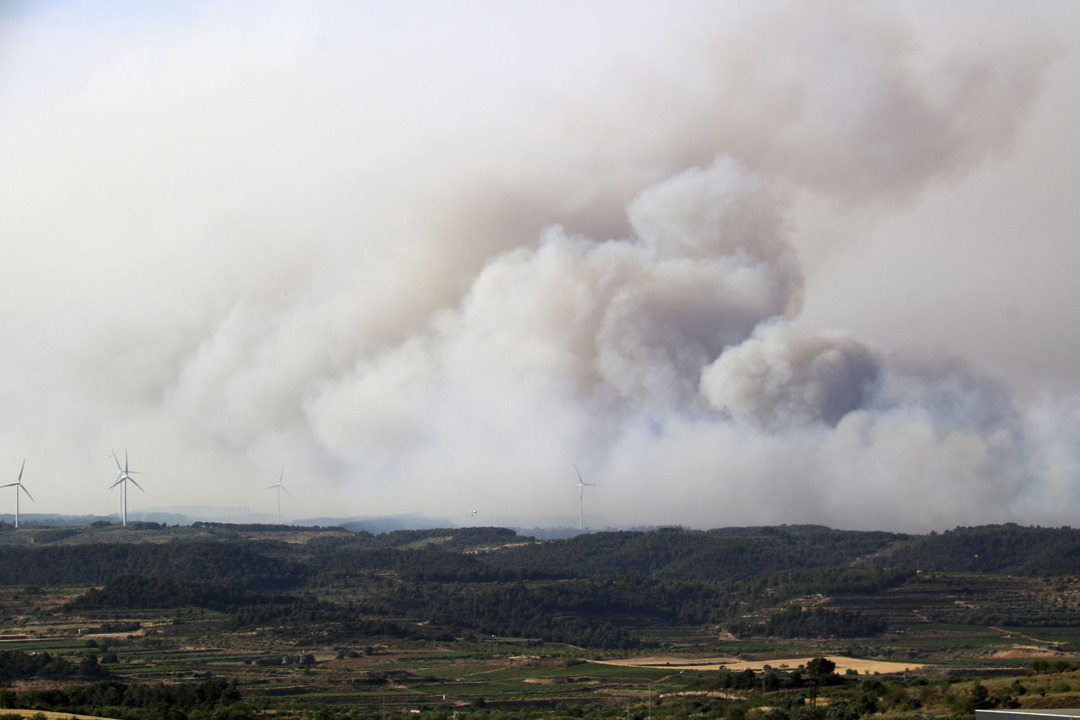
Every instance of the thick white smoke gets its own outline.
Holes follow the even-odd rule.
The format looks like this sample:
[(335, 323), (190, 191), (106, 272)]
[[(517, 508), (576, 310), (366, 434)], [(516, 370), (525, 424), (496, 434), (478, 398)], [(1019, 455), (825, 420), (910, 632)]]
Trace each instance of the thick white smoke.
[[(968, 362), (935, 350), (902, 354), (802, 317), (825, 259), (868, 241), (862, 236), (950, 181), (958, 182), (1014, 148), (1060, 48), (1043, 37), (1047, 25), (1007, 11), (1008, 31), (887, 4), (685, 3), (663, 10), (596, 2), (570, 8), (536, 4), (514, 14), (478, 3), (453, 14), (422, 2), (408, 12), (339, 5), (208, 4), (181, 17), (141, 16), (131, 40), (104, 18), (63, 7), (0, 18), (14, 68), (0, 78), (0, 231), (13, 247), (2, 277), (0, 396), (8, 413), (0, 438), (11, 468), (26, 454), (29, 480), (42, 512), (111, 512), (109, 450), (130, 449), (134, 468), (147, 471), (145, 505), (273, 506), (263, 489), (284, 467), (296, 517), (412, 512), (491, 523), (548, 515), (576, 522), (575, 462), (590, 483), (585, 511), (615, 523), (709, 526), (787, 522), (910, 530), (994, 521), (1063, 522), (1080, 456), (1075, 440), (1080, 400), (1045, 398), (1030, 406)], [(58, 69), (51, 57), (65, 47), (87, 56)]]

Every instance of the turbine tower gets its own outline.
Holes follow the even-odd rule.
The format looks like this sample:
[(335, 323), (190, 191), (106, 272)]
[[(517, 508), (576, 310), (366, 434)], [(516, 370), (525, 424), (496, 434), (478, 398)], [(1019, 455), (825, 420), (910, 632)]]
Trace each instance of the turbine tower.
[(16, 503), (15, 520), (14, 524), (15, 528), (19, 528), (19, 505), (20, 491), (26, 493), (32, 502), (35, 502), (32, 496), (21, 482), (21, 480), (25, 466), (25, 459), (24, 459), (16, 482), (0, 486), (1, 487), (16, 487)]
[(128, 455), (125, 449), (125, 463), (121, 466), (115, 452), (112, 453), (118, 469), (118, 473), (117, 480), (109, 487), (111, 489), (120, 485), (120, 500), (122, 525), (126, 527), (127, 501), (127, 483), (133, 484), (143, 492), (146, 491), (130, 476), (133, 474), (140, 474), (136, 471), (130, 471), (128, 464)]
[(578, 477), (578, 481), (577, 486), (579, 490), (579, 531), (583, 529), (583, 497), (584, 487), (589, 486), (596, 486), (591, 483), (585, 483), (582, 478), (580, 473), (575, 464), (574, 467)]
[(283, 484), (283, 466), (278, 483), (265, 488), (264, 490), (277, 489), (277, 524), (281, 525), (281, 518), (280, 511), (281, 507), (280, 503), (281, 499), (281, 492), (283, 491), (292, 498), (291, 494)]

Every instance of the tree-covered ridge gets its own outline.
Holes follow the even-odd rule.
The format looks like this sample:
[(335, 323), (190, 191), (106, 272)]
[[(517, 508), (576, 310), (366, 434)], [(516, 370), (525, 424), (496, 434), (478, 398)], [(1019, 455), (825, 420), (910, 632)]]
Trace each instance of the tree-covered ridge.
[[(862, 568), (1013, 574), (1068, 573), (1080, 568), (1080, 530), (1009, 525), (963, 528), (925, 535), (833, 530), (819, 526), (727, 528), (703, 531), (674, 528), (582, 534), (569, 539), (538, 542), (508, 529), (488, 527), (394, 531), (377, 535), (334, 528), (311, 529), (307, 542), (274, 542), (274, 530), (284, 539), (300, 528), (202, 524), (215, 532), (198, 538), (185, 537), (177, 529), (159, 526), (143, 532), (156, 533), (169, 542), (95, 542), (92, 530), (81, 544), (0, 546), (0, 585), (102, 582), (111, 574), (162, 574), (223, 581), (250, 587), (302, 585), (321, 573), (348, 572), (351, 567), (371, 567), (405, 573), (416, 579), (475, 579), (577, 578), (628, 575), (701, 582)], [(245, 539), (243, 530), (262, 532), (258, 540)], [(51, 530), (36, 530), (49, 540)], [(65, 539), (73, 530), (63, 528)]]
[(438, 581), (457, 582), (480, 582), (513, 581), (524, 579), (541, 579), (557, 576), (526, 568), (505, 568), (484, 563), (479, 556), (442, 549), (427, 549), (404, 550), (395, 548), (375, 549), (346, 546), (312, 556), (308, 560), (315, 582), (323, 584), (365, 572), (393, 572), (404, 580), (426, 582)]
[(654, 531), (595, 533), (569, 539), (506, 549), (490, 557), (487, 562), (503, 567), (525, 567), (580, 577), (629, 574), (685, 580), (704, 581), (744, 578), (815, 568), (845, 565), (882, 551), (905, 536), (886, 533), (820, 530), (791, 532), (784, 528), (754, 528), (740, 532), (669, 529)]
[(911, 537), (907, 543), (896, 546), (889, 555), (888, 562), (927, 571), (992, 573), (999, 574), (1018, 574), (1033, 573), (1044, 574), (1076, 572), (1080, 567), (1080, 530), (1067, 527), (1058, 528), (1024, 527), (1013, 524), (957, 528), (947, 532)]
[(468, 527), (451, 529), (396, 530), (379, 534), (361, 531), (356, 534), (358, 544), (363, 547), (384, 548), (406, 548), (420, 544), (429, 543), (442, 549), (463, 551), (476, 548), (495, 547), (511, 543), (518, 543), (532, 540), (532, 538), (519, 536), (514, 530), (495, 527)]
[(35, 547), (0, 547), (0, 585), (43, 585), (101, 583), (116, 574), (133, 574), (207, 580), (253, 589), (277, 589), (296, 586), (306, 579), (308, 568), (286, 548), (278, 549), (273, 543), (203, 541), (186, 543), (103, 544)]
[[(999, 625), (1075, 625), (1079, 601), (1044, 602), (1052, 587), (1017, 584), (1048, 567), (1076, 571), (1080, 563), (1069, 562), (1080, 547), (1080, 534), (1068, 529), (997, 527), (962, 529), (940, 535), (920, 536), (831, 530), (815, 526), (599, 533), (540, 543), (499, 528), (399, 531), (382, 536), (336, 531), (292, 542), (224, 537), (212, 540), (133, 544), (110, 543), (0, 548), (0, 583), (25, 585), (98, 584), (66, 607), (77, 612), (112, 612), (140, 609), (200, 608), (229, 615), (229, 626), (238, 630), (262, 629), (296, 639), (317, 631), (340, 642), (360, 642), (373, 635), (403, 638), (452, 638), (476, 634), (613, 648), (635, 648), (650, 626), (711, 626), (744, 635), (854, 637), (884, 633), (912, 622), (992, 622)], [(1016, 579), (993, 576), (993, 568), (969, 577), (933, 570), (985, 552)]]
[(230, 611), (245, 605), (265, 602), (262, 595), (246, 591), (235, 586), (219, 582), (205, 582), (168, 576), (116, 575), (109, 578), (101, 588), (91, 588), (72, 602), (69, 607), (75, 610), (102, 608), (159, 608), (196, 607), (222, 611)]

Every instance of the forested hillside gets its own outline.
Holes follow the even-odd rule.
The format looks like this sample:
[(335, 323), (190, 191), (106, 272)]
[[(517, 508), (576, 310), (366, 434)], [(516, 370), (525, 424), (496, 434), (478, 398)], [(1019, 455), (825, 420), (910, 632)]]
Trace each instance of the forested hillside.
[[(155, 542), (122, 542), (133, 537), (123, 528), (87, 529), (82, 536), (38, 530), (45, 545), (0, 546), (0, 586), (96, 585), (71, 601), (67, 611), (102, 611), (141, 608), (200, 608), (228, 614), (233, 629), (269, 628), (283, 637), (303, 638), (314, 631), (346, 643), (380, 634), (392, 637), (449, 638), (478, 634), (624, 649), (641, 646), (650, 627), (709, 626), (746, 636), (865, 638), (902, 629), (915, 619), (965, 623), (990, 618), (1001, 624), (1080, 624), (1072, 599), (1044, 602), (1052, 588), (1007, 576), (1042, 577), (1080, 571), (1080, 532), (1069, 529), (1024, 528), (1012, 525), (965, 528), (927, 536), (847, 531), (810, 526), (593, 533), (542, 543), (501, 528), (405, 531), (382, 534), (310, 531), (307, 535), (275, 526), (207, 526), (196, 539), (163, 525), (136, 530)], [(979, 585), (977, 577), (1004, 576), (991, 585)], [(958, 596), (978, 600), (957, 604)]]
[(1002, 526), (963, 527), (941, 533), (911, 537), (904, 543), (897, 545), (890, 554), (889, 562), (928, 571), (987, 573), (998, 574), (1044, 574), (1075, 573), (1080, 566), (1080, 531), (1068, 527), (1056, 528), (1024, 527), (1011, 524)]
[(560, 574), (587, 577), (630, 574), (677, 580), (708, 581), (759, 577), (792, 571), (863, 564), (894, 543), (909, 538), (888, 533), (835, 531), (819, 527), (809, 531), (801, 526), (797, 529), (769, 528), (730, 529), (702, 532), (677, 529), (664, 529), (647, 532), (615, 532), (580, 535), (571, 539), (510, 548), (487, 558), (489, 564), (500, 567), (538, 569)]

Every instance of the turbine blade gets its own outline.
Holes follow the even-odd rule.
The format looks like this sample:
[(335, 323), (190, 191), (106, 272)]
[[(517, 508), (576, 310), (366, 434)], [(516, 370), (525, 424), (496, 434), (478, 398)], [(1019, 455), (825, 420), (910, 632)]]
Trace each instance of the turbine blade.
[(14, 482), (13, 483), (9, 483), (4, 485), (0, 485), (0, 488), (2, 488), (19, 485), (21, 483)]
[(25, 468), (25, 459), (24, 459), (21, 466), (18, 478), (18, 481), (21, 482), (22, 475)]
[(25, 492), (27, 496), (31, 499), (31, 501), (36, 503), (36, 502), (32, 496), (26, 488), (20, 483), (19, 485), (18, 483), (18, 488)]
[(273, 484), (275, 485), (268, 486), (265, 488), (263, 489), (273, 489), (279, 487), (279, 484)]
[(127, 480), (128, 480), (138, 488), (142, 491), (145, 492), (145, 490), (132, 478), (128, 477)]
[(111, 489), (123, 483), (126, 478), (122, 477), (118, 478), (112, 485), (111, 484), (109, 489)]
[(112, 451), (112, 455), (117, 466), (118, 470), (118, 471), (123, 472), (124, 468), (120, 465), (118, 458), (116, 455), (115, 451)]
[(580, 473), (575, 463), (574, 465), (575, 471), (577, 474), (579, 481), (580, 484), (585, 484)]
[(279, 487), (291, 498), (292, 498), (291, 494), (283, 484)]

